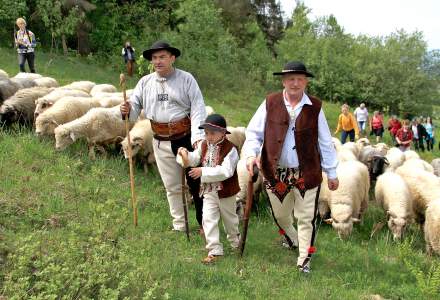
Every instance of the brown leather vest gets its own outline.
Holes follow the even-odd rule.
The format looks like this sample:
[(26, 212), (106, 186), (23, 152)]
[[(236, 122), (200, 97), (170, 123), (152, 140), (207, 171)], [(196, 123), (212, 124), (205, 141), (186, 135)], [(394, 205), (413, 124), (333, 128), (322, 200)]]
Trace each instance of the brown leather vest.
[[(237, 173), (235, 168), (233, 176), (221, 182), (222, 186), (222, 189), (218, 191), (219, 198), (225, 198), (230, 197), (238, 193), (240, 190)], [(217, 165), (221, 165), (223, 161), (226, 156), (232, 149), (235, 145), (225, 138), (224, 141), (219, 144), (220, 149), (219, 156), (217, 163)], [(207, 140), (203, 140), (201, 147), (201, 161), (203, 164), (207, 151)]]
[[(299, 168), (304, 179), (305, 189), (311, 189), (321, 184), (322, 178), (320, 156), (318, 145), (318, 118), (322, 104), (320, 100), (309, 95), (312, 105), (305, 104), (300, 113), (296, 119), (294, 137), (299, 163)], [(277, 181), (275, 177), (275, 170), (277, 168), (287, 131), (289, 126), (290, 117), (284, 102), (283, 93), (276, 93), (266, 96), (266, 109), (267, 113), (264, 136), (264, 141), (261, 156), (261, 164), (264, 177), (272, 184)]]

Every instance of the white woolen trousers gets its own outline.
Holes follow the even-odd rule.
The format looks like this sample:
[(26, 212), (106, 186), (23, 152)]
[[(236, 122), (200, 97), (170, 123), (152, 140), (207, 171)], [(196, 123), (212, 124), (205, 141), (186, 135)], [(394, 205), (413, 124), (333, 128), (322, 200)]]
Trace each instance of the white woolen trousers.
[(185, 225), (183, 205), (182, 199), (181, 182), (182, 167), (176, 162), (176, 158), (173, 153), (171, 147), (171, 141), (160, 141), (156, 139), (153, 139), (153, 146), (156, 162), (161, 178), (166, 190), (170, 213), (173, 219), (173, 226), (174, 230), (185, 231)]
[(209, 250), (208, 255), (223, 255), (223, 246), (220, 242), (220, 238), (219, 221), (221, 216), (227, 236), (227, 238), (233, 248), (237, 248), (239, 244), (239, 231), (238, 227), (239, 221), (236, 211), (236, 204), (235, 195), (230, 197), (219, 199), (217, 191), (207, 193), (205, 192), (203, 202), (203, 227), (207, 244), (205, 248)]
[[(318, 187), (308, 190), (307, 190), (303, 198), (297, 188), (292, 189), (285, 197), (282, 203), (280, 201), (269, 189), (267, 191), (272, 208), (274, 216), (280, 226), (286, 233), (293, 243), (298, 246), (299, 254), (297, 261), (297, 265), (302, 265), (308, 256), (308, 251), (312, 241), (312, 234), (314, 237), (314, 221), (317, 211), (317, 200), (316, 202)], [(292, 211), (297, 221), (298, 232), (294, 229), (293, 224)]]

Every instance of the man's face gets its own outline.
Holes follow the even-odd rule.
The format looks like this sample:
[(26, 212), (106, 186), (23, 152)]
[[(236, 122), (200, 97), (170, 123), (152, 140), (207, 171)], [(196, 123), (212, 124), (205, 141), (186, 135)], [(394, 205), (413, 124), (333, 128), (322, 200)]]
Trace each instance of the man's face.
[(303, 94), (308, 83), (308, 80), (305, 74), (286, 74), (281, 77), (283, 78), (282, 79), (283, 85), (286, 91), (289, 95), (300, 97)]
[(207, 141), (211, 144), (215, 144), (221, 141), (225, 135), (225, 133), (221, 131), (216, 130), (208, 129), (205, 128), (205, 137)]
[(169, 51), (165, 50), (161, 50), (154, 52), (152, 55), (152, 63), (156, 72), (160, 75), (163, 76), (169, 74), (172, 70), (173, 69), (172, 64), (173, 64), (175, 60), (175, 56), (170, 53)]

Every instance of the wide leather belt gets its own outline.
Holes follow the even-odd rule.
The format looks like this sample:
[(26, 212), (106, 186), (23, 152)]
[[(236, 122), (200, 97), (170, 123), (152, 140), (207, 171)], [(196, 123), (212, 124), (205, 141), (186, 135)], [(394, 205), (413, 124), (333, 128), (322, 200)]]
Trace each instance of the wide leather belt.
[(152, 129), (154, 133), (154, 138), (163, 141), (177, 140), (191, 133), (191, 123), (190, 118), (186, 117), (182, 119), (175, 122), (165, 123), (161, 123), (150, 120)]

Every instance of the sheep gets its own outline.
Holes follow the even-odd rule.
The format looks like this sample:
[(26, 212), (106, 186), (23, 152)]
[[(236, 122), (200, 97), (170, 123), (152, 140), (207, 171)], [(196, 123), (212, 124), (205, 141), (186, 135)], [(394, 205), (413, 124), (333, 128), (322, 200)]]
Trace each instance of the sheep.
[(393, 171), (395, 170), (402, 165), (405, 161), (405, 156), (403, 152), (399, 149), (395, 147), (392, 147), (387, 153), (385, 156), (389, 164), (385, 169), (385, 171)]
[(39, 74), (35, 73), (31, 73), (19, 72), (12, 78), (16, 78), (23, 79), (32, 80), (40, 78), (44, 77), (43, 76)]
[(405, 160), (409, 160), (415, 158), (419, 159), (420, 157), (415, 151), (411, 150), (408, 150), (404, 152)]
[(36, 106), (35, 111), (35, 118), (46, 110), (50, 107), (56, 102), (64, 97), (68, 96), (75, 97), (90, 97), (90, 95), (84, 91), (76, 90), (55, 89), (51, 92), (43, 97), (40, 98), (35, 101)]
[(375, 188), (375, 198), (377, 203), (382, 206), (386, 213), (388, 221), (387, 221), (389, 229), (393, 235), (394, 240), (400, 240), (405, 229), (412, 219), (412, 203), (413, 201), (412, 196), (406, 183), (401, 176), (393, 172), (387, 172), (378, 177)]
[(213, 114), (215, 113), (214, 109), (210, 106), (205, 106), (206, 115), (208, 116)]
[(358, 139), (355, 143), (357, 146), (359, 150), (359, 151), (363, 149), (362, 148), (366, 146), (371, 145), (370, 140), (369, 142), (368, 138), (362, 138)]
[(110, 84), (96, 84), (98, 85), (94, 85), (90, 91), (90, 95), (93, 96), (95, 96), (95, 94), (103, 92), (112, 93), (117, 91), (116, 87)]
[(37, 117), (35, 123), (36, 129), (35, 133), (39, 136), (46, 135), (51, 135), (54, 133), (54, 129), (59, 125), (69, 122), (82, 116), (88, 112), (91, 108), (100, 106), (100, 102), (95, 99), (88, 97), (65, 97), (58, 101), (51, 107)]
[(44, 87), (34, 87), (20, 90), (11, 97), (4, 101), (0, 108), (0, 122), (7, 126), (11, 125), (11, 124), (16, 122), (23, 125), (29, 125), (33, 124), (34, 120), (35, 100), (49, 93), (53, 89)]
[(53, 87), (55, 88), (60, 86), (59, 85), (58, 83), (54, 78), (48, 77), (41, 77), (43, 78), (38, 78), (33, 80), (36, 84), (36, 86)]
[(14, 95), (20, 87), (15, 83), (9, 79), (5, 78), (7, 79), (0, 79), (0, 106), (3, 102), (3, 101)]
[(335, 148), (337, 152), (340, 151), (340, 150), (342, 146), (342, 145), (341, 141), (337, 138), (336, 137), (332, 137), (332, 140)]
[(440, 255), (440, 198), (432, 201), (428, 204), (426, 211), (426, 221), (424, 225), (424, 233), (426, 245), (426, 251), (429, 256), (434, 252)]
[(36, 84), (33, 79), (21, 78), (13, 78), (9, 79), (16, 85), (17, 85), (18, 89), (21, 89), (35, 87), (36, 85)]
[[(143, 162), (144, 168), (145, 173), (148, 173), (148, 164), (152, 164), (155, 163), (155, 159), (153, 151), (153, 132), (152, 132), (150, 120), (146, 119), (137, 121), (133, 127), (130, 131), (130, 137), (132, 158), (138, 155)], [(121, 143), (125, 158), (128, 159), (129, 158), (128, 149), (128, 137), (125, 137)]]
[(432, 165), (434, 170), (434, 174), (437, 176), (440, 176), (440, 158), (437, 158), (432, 160), (431, 165)]
[(5, 71), (1, 69), (0, 70), (0, 80), (4, 79), (8, 79), (9, 78), (9, 74)]
[(228, 125), (227, 129), (230, 133), (231, 134), (227, 134), (227, 139), (231, 142), (236, 146), (239, 154), (246, 138), (245, 133), (245, 127), (229, 127)]
[(434, 169), (433, 169), (432, 165), (421, 159), (415, 158), (411, 158), (413, 159), (406, 160), (403, 164), (402, 166), (406, 166), (410, 168), (411, 169), (415, 170), (419, 169), (427, 171), (431, 173), (434, 173)]
[[(239, 209), (238, 213), (242, 218), (242, 213), (241, 208), (245, 205), (246, 201), (247, 191), (249, 179), (249, 173), (246, 167), (246, 160), (242, 154), (242, 158), (238, 161), (237, 166), (237, 174), (240, 190), (236, 196), (236, 202)], [(255, 183), (253, 183), (253, 199), (258, 199), (260, 194), (263, 189), (263, 177), (260, 171), (258, 177)]]
[(395, 172), (401, 176), (407, 184), (413, 198), (413, 212), (417, 223), (422, 224), (424, 223), (424, 220), (426, 208), (430, 201), (440, 198), (440, 181), (438, 177), (431, 173), (420, 169), (414, 170), (407, 165), (397, 168)]
[(94, 82), (88, 81), (76, 81), (62, 87), (63, 89), (67, 89), (80, 90), (90, 93), (91, 89), (96, 85)]
[[(105, 153), (104, 145), (108, 144), (121, 142), (126, 135), (125, 128), (125, 123), (121, 117), (119, 105), (111, 108), (93, 108), (83, 116), (77, 119), (59, 126), (54, 130), (56, 143), (55, 148), (58, 150), (63, 150), (78, 139), (84, 136), (87, 140), (89, 149), (89, 155), (91, 159), (95, 159), (95, 153), (94, 148), (97, 147), (104, 155)], [(130, 128), (134, 124), (130, 122)]]
[(357, 144), (353, 142), (348, 142), (342, 145), (342, 149), (346, 149), (351, 151), (358, 160), (359, 154), (359, 148)]
[(339, 151), (337, 151), (337, 157), (339, 162), (350, 161), (357, 161), (357, 157), (355, 155), (352, 151), (352, 150), (342, 147), (341, 147)]
[(323, 181), (321, 185), (321, 191), (318, 204), (321, 209), (320, 213), (323, 218), (329, 210), (332, 217), (325, 219), (326, 223), (331, 224), (336, 231), (341, 239), (348, 237), (351, 233), (353, 228), (353, 223), (357, 223), (368, 207), (370, 181), (367, 167), (358, 161), (347, 161), (345, 162), (340, 162), (337, 168), (337, 174), (339, 181), (339, 186), (337, 190), (333, 191), (329, 190), (327, 184), (327, 176), (324, 175)]
[(118, 97), (106, 97), (102, 98), (94, 97), (93, 98), (99, 101), (101, 107), (105, 107), (108, 108), (113, 107), (123, 102), (123, 99)]
[(359, 153), (359, 161), (363, 163), (368, 166), (369, 166), (374, 156), (382, 156), (382, 157), (386, 155), (388, 148), (387, 146), (386, 148), (376, 145), (367, 145), (362, 148)]

